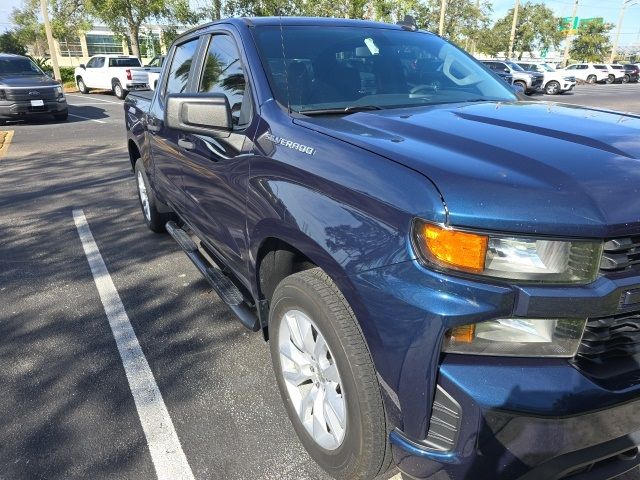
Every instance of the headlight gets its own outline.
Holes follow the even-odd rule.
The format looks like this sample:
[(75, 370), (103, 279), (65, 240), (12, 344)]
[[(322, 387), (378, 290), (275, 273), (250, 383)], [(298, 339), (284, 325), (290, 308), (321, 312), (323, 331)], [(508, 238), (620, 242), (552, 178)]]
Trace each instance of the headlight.
[(564, 77), (564, 81), (572, 82), (575, 81), (575, 78), (571, 77)]
[(595, 280), (598, 270), (602, 249), (602, 242), (588, 241), (569, 241), (475, 233), (447, 228), (417, 220), (414, 224), (413, 233), (413, 240), (421, 259), (439, 268), (464, 272), (495, 278), (526, 282), (567, 283), (579, 284), (589, 283)]
[(61, 86), (56, 86), (54, 89), (58, 97), (59, 96), (63, 96), (63, 87)]
[(542, 319), (508, 318), (455, 327), (447, 332), (443, 351), (450, 353), (507, 356), (573, 357), (577, 353), (587, 320), (581, 319)]

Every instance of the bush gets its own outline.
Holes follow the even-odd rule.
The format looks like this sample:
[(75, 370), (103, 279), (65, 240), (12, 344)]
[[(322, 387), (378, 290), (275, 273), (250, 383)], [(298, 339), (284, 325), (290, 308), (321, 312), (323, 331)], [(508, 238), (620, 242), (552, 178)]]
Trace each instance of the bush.
[(74, 74), (74, 70), (76, 70), (72, 67), (60, 67), (60, 71), (62, 83), (65, 84), (71, 82), (75, 83)]

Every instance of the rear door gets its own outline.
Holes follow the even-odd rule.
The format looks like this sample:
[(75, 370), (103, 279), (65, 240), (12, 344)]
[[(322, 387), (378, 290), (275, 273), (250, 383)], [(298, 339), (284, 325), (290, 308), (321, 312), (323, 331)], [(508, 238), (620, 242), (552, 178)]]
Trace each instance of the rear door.
[(248, 249), (246, 243), (246, 196), (248, 187), (249, 163), (248, 158), (253, 149), (251, 140), (257, 128), (258, 118), (254, 113), (254, 103), (248, 75), (238, 42), (234, 39), (231, 31), (221, 30), (207, 37), (203, 46), (206, 51), (196, 83), (198, 93), (221, 93), (226, 95), (232, 110), (233, 127), (231, 131), (212, 131), (207, 135), (186, 134), (180, 135), (191, 148), (182, 151), (185, 198), (192, 226), (222, 260), (240, 278), (246, 278), (246, 253)]
[(155, 185), (155, 189), (165, 203), (169, 204), (180, 215), (185, 215), (182, 186), (182, 175), (181, 164), (184, 160), (185, 150), (177, 145), (181, 135), (179, 131), (166, 127), (164, 120), (165, 100), (167, 95), (171, 93), (186, 93), (192, 91), (190, 84), (192, 71), (197, 58), (197, 54), (200, 43), (199, 37), (192, 37), (173, 47), (168, 58), (168, 69), (163, 76), (162, 80), (146, 119), (146, 127), (149, 134), (151, 153), (153, 160), (153, 181)]

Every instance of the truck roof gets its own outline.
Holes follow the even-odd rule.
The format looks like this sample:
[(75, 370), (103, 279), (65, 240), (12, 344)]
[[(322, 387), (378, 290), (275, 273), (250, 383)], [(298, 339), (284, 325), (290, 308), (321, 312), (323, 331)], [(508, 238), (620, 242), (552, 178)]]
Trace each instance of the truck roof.
[(272, 17), (243, 17), (222, 19), (196, 26), (182, 33), (178, 38), (186, 36), (196, 31), (204, 30), (215, 25), (227, 24), (247, 26), (311, 26), (328, 27), (332, 26), (357, 27), (363, 27), (385, 29), (401, 30), (402, 26), (388, 23), (365, 20), (321, 17), (274, 16)]

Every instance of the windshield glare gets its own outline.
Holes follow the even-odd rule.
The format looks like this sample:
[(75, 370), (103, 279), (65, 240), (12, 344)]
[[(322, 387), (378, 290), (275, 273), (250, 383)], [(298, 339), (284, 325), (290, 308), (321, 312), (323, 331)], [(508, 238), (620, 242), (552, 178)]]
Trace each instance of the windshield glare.
[(515, 63), (511, 62), (505, 62), (514, 70), (520, 72), (524, 72), (525, 70), (519, 65)]
[(14, 58), (0, 58), (0, 75), (45, 75), (29, 58), (16, 57)]
[(296, 26), (285, 26), (282, 30), (277, 26), (261, 26), (255, 28), (256, 41), (276, 100), (297, 112), (367, 108), (386, 108), (475, 101), (515, 101), (516, 97), (506, 83), (496, 78), (461, 50), (432, 34), (379, 28), (350, 27), (315, 28)]

